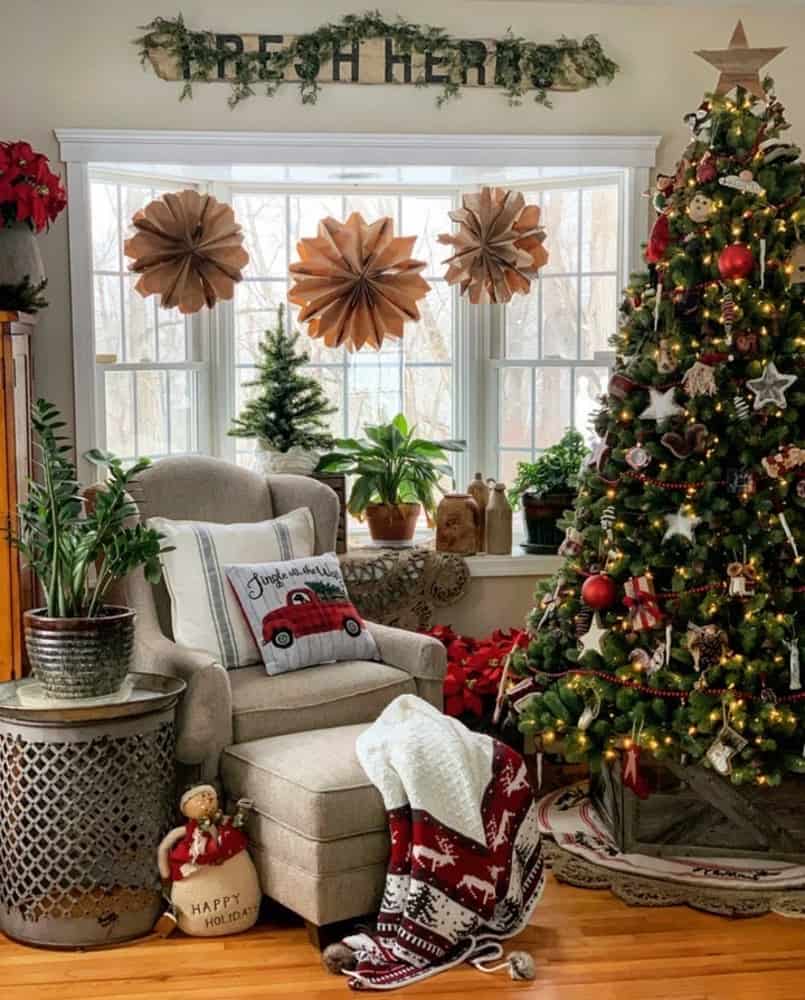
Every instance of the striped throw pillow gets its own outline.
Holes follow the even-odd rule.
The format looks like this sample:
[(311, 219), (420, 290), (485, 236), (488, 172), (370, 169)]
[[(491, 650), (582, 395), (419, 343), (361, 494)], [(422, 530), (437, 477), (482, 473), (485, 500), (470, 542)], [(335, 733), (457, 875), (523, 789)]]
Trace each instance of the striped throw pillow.
[(300, 508), (277, 518), (260, 522), (228, 524), (193, 521), (177, 521), (158, 517), (150, 518), (147, 523), (165, 536), (163, 544), (174, 548), (162, 556), (164, 577), (171, 602), (171, 619), (174, 640), (179, 644), (206, 651), (228, 670), (261, 663), (262, 658), (225, 575), (224, 566), (233, 563), (285, 561), (310, 556), (314, 553), (315, 531), (312, 516), (308, 508)]

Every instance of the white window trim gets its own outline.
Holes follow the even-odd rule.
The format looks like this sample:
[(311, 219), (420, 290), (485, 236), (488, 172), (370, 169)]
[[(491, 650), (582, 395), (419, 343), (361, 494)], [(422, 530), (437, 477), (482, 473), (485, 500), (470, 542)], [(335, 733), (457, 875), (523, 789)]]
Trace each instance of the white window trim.
[[(211, 164), (392, 165), (475, 167), (609, 167), (625, 169), (623, 217), (624, 274), (640, 266), (640, 246), (648, 232), (649, 204), (645, 197), (661, 136), (653, 135), (448, 135), (353, 133), (283, 133), (210, 131), (57, 129), (61, 160), (67, 164), (69, 234), (77, 452), (80, 456), (96, 441), (94, 330), (88, 164), (92, 163), (115, 164), (146, 163), (206, 166)], [(469, 364), (470, 384), (458, 386), (459, 426), (466, 427), (470, 443), (476, 442), (475, 454), (484, 456), (483, 412), (471, 402), (478, 399), (486, 375), (483, 363)], [(490, 323), (481, 316), (482, 337), (475, 344), (457, 344), (457, 349), (478, 360), (489, 355)], [(213, 365), (221, 339), (212, 328), (210, 339)], [(463, 478), (469, 474), (469, 456), (462, 456), (457, 473)], [(211, 407), (221, 407), (221, 401), (211, 400)], [(91, 471), (82, 466), (82, 477)]]
[[(157, 371), (163, 372), (178, 371), (198, 374), (199, 378), (194, 380), (193, 391), (197, 398), (196, 407), (199, 417), (198, 425), (193, 429), (194, 442), (191, 450), (203, 454), (214, 453), (212, 439), (213, 423), (209, 415), (210, 406), (209, 391), (212, 387), (209, 375), (210, 366), (209, 353), (209, 314), (203, 311), (185, 319), (190, 357), (186, 360), (169, 362), (158, 360), (147, 362), (116, 360), (106, 365), (99, 361), (99, 355), (93, 354), (95, 361), (95, 390), (93, 398), (94, 414), (94, 445), (104, 450), (108, 449), (106, 421), (99, 418), (104, 409), (107, 371), (127, 371), (134, 372)], [(118, 185), (132, 182), (132, 175), (124, 171), (117, 172), (107, 168), (100, 169), (93, 167), (91, 180)], [(148, 179), (152, 183), (164, 185), (170, 190), (175, 183), (173, 178), (159, 176), (158, 172), (153, 172)], [(92, 283), (99, 272), (90, 264), (90, 279)], [(125, 354), (125, 336), (120, 345)], [(193, 187), (201, 189), (204, 185), (192, 184)], [(134, 393), (134, 404), (136, 408), (138, 398)], [(167, 430), (170, 437), (170, 417)], [(85, 448), (78, 453), (83, 456)], [(137, 457), (129, 454), (126, 458)]]

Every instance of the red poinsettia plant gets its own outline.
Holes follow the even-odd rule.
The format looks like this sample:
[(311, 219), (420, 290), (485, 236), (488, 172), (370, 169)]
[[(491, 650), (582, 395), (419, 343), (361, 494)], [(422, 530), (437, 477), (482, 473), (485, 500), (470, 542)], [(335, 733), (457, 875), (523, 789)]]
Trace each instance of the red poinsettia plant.
[(486, 726), (491, 720), (506, 660), (513, 649), (528, 646), (528, 636), (524, 631), (514, 630), (509, 631), (495, 630), (490, 637), (479, 639), (456, 634), (449, 626), (435, 626), (427, 633), (442, 642), (446, 649), (448, 662), (444, 685), (444, 710), (446, 714), (460, 718), (473, 728), (477, 727), (472, 720), (481, 721)]
[(65, 191), (60, 177), (51, 171), (47, 157), (34, 151), (28, 143), (23, 141), (5, 142), (0, 141), (0, 227), (16, 222), (26, 222), (34, 232), (40, 232), (56, 219), (66, 205)]

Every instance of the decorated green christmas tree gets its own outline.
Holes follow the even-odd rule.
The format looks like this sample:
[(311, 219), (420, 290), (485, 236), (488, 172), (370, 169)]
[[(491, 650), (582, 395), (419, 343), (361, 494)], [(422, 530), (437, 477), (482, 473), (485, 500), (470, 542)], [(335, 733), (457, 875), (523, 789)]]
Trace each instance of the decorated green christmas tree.
[(758, 72), (780, 49), (749, 49), (740, 23), (727, 50), (698, 53), (723, 71), (715, 91), (687, 118), (693, 134), (673, 176), (659, 176), (654, 201), (658, 215), (646, 252), (648, 273), (633, 276), (623, 298), (614, 370), (595, 425), (599, 437), (583, 475), (573, 522), (566, 531), (563, 569), (541, 591), (529, 624), (532, 640), (513, 665), (519, 681), (520, 725), (543, 750), (594, 766), (620, 758), (624, 783), (639, 793), (646, 792), (638, 756), (708, 767), (739, 784), (777, 785), (787, 772), (805, 772), (805, 697), (800, 676), (801, 630), (805, 615), (805, 242), (805, 171), (798, 148), (783, 138), (788, 125), (770, 79), (760, 80)]
[(308, 451), (327, 450), (333, 446), (333, 437), (327, 429), (326, 417), (336, 412), (336, 407), (330, 406), (320, 382), (303, 372), (310, 359), (308, 352), (297, 353), (299, 333), (289, 334), (285, 328), (283, 310), (280, 306), (275, 329), (268, 330), (258, 346), (257, 377), (245, 386), (259, 389), (255, 396), (246, 402), (239, 417), (233, 420), (230, 436), (256, 439), (264, 450), (286, 453), (293, 447)]

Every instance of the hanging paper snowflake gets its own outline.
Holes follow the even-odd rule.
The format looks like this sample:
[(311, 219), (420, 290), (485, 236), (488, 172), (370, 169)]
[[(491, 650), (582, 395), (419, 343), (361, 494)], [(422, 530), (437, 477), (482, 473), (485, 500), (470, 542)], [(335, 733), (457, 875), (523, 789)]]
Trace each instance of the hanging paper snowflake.
[(344, 224), (328, 216), (320, 222), (317, 237), (300, 239), (297, 248), (301, 260), (288, 267), (295, 280), (288, 295), (290, 301), (303, 307), (299, 315), (299, 322), (308, 322), (308, 333), (313, 338), (321, 338), (328, 347), (345, 346), (354, 352), (367, 345), (379, 350), (385, 337), (401, 339), (405, 322), (420, 320), (417, 301), (426, 295), (431, 286), (420, 276), (426, 264), (410, 257), (417, 237), (394, 237), (392, 218), (384, 217), (370, 224), (365, 221), (360, 213), (352, 213)]
[(540, 208), (535, 205), (527, 205), (522, 193), (501, 188), (483, 187), (478, 194), (465, 194), (462, 199), (462, 208), (449, 212), (450, 218), (459, 224), (458, 232), (438, 235), (439, 242), (453, 247), (455, 252), (445, 262), (449, 265), (446, 277), (448, 284), (460, 284), (461, 294), (467, 294), (471, 303), (506, 303), (517, 293), (527, 293), (538, 270), (548, 262), (548, 254), (543, 245), (545, 233), (540, 226)]

